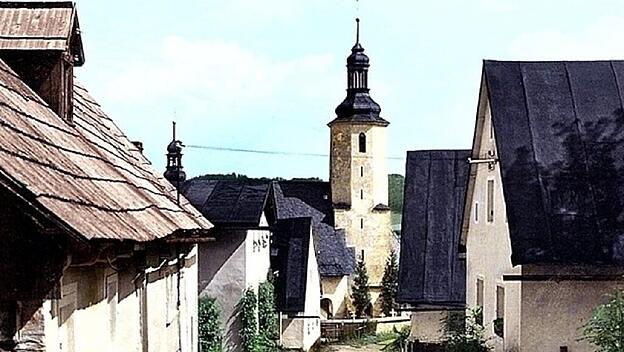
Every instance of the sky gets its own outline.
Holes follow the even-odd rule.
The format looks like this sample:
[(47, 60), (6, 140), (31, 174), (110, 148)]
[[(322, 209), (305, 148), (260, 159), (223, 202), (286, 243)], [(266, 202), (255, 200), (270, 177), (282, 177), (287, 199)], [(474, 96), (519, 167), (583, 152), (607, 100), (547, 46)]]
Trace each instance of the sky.
[(131, 140), (144, 142), (145, 153), (156, 169), (164, 171), (166, 146), (171, 140), (171, 121), (177, 121), (178, 138), (186, 145), (183, 165), (189, 177), (210, 173), (236, 173), (256, 177), (328, 177), (329, 157), (316, 156), (257, 154), (195, 148), (199, 146), (327, 155), (329, 151), (329, 123), (335, 116), (334, 109), (346, 95), (346, 59), (355, 40), (355, 17), (361, 17), (361, 42), (371, 60), (369, 79), (370, 95), (382, 106), (381, 116), (391, 123), (388, 128), (388, 172), (404, 174), (406, 150), (471, 148), (483, 59), (510, 60), (565, 60), (624, 59), (624, 3), (620, 0), (452, 0), (426, 1), (404, 0), (186, 0), (182, 2), (165, 1), (77, 0), (86, 59), (85, 65), (75, 70), (77, 76)]

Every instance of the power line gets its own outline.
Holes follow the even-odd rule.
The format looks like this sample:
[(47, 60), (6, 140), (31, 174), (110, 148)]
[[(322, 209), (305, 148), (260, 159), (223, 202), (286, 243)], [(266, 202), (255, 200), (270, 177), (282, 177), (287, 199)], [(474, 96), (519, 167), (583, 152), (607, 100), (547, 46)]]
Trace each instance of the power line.
[[(196, 145), (190, 144), (184, 146), (194, 149), (199, 149), (217, 151), (233, 152), (246, 153), (261, 154), (266, 155), (279, 155), (292, 156), (315, 157), (321, 157), (326, 158), (330, 156), (327, 154), (312, 153), (296, 152), (278, 151), (270, 150), (264, 150), (250, 149), (236, 148), (224, 147), (201, 145)], [(387, 159), (394, 160), (405, 160), (405, 157), (387, 157)]]

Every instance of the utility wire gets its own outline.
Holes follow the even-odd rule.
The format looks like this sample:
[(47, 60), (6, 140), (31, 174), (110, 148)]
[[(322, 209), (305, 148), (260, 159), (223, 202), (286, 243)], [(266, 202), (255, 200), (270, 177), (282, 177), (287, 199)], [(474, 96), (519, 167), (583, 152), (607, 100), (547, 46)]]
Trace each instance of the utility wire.
[[(282, 155), (293, 156), (316, 157), (321, 157), (326, 158), (330, 156), (327, 154), (310, 153), (296, 152), (278, 151), (264, 150), (250, 149), (234, 148), (224, 147), (201, 145), (195, 145), (191, 144), (189, 145), (185, 145), (186, 148), (209, 150), (230, 152), (249, 153), (268, 155)], [(405, 160), (405, 157), (387, 157), (387, 159), (394, 160)]]

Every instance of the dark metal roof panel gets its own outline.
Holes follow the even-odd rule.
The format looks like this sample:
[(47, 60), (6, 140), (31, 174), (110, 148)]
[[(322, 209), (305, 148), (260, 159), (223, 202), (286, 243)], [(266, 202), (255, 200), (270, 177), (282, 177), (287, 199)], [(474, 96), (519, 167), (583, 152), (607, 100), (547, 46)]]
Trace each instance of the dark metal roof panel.
[(399, 286), (398, 301), (415, 305), (463, 305), (465, 301), (465, 261), (458, 256), (461, 225), (468, 174), (467, 158), (471, 155), (469, 150), (446, 150), (444, 151), (420, 151), (408, 152), (406, 170), (404, 205), (399, 268)]
[(256, 181), (218, 180), (209, 180), (193, 179), (186, 182), (182, 188), (182, 192), (196, 208), (200, 210), (204, 216), (212, 222), (219, 225), (227, 225), (258, 226), (267, 201), (269, 190), (269, 183)]
[(294, 218), (278, 220), (275, 225), (272, 245), (278, 252), (277, 258), (274, 258), (274, 268), (279, 271), (276, 282), (277, 309), (282, 312), (296, 313), (305, 311), (305, 306), (310, 238), (311, 233), (312, 219), (308, 217), (302, 218)]
[(517, 264), (542, 263), (624, 263), (624, 251), (620, 245), (624, 231), (622, 200), (624, 196), (623, 164), (624, 146), (622, 142), (624, 119), (620, 81), (623, 65), (622, 61), (534, 62), (501, 62), (485, 61), (484, 68), (501, 165), (501, 170), (512, 248), (512, 263)]

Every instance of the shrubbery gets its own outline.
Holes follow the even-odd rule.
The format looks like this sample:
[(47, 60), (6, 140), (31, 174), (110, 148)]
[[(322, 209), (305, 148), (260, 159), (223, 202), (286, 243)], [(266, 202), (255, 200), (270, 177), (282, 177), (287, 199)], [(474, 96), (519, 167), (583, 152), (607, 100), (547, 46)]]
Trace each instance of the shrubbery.
[(241, 323), (242, 325), (240, 334), (243, 346), (244, 352), (272, 352), (279, 351), (279, 346), (277, 342), (279, 338), (279, 331), (277, 314), (275, 305), (274, 288), (271, 281), (266, 281), (259, 286), (257, 298), (253, 289), (247, 289), (244, 294), (240, 304)]
[(200, 352), (218, 352), (222, 351), (222, 330), (221, 325), (220, 312), (215, 300), (215, 298), (205, 297), (199, 299), (199, 309), (198, 313), (199, 327), (198, 325), (199, 333), (199, 342)]
[(624, 295), (618, 290), (612, 297), (610, 301), (605, 304), (599, 306), (595, 309), (591, 318), (585, 326), (583, 330), (584, 338), (598, 347), (598, 352), (618, 352), (624, 350)]

